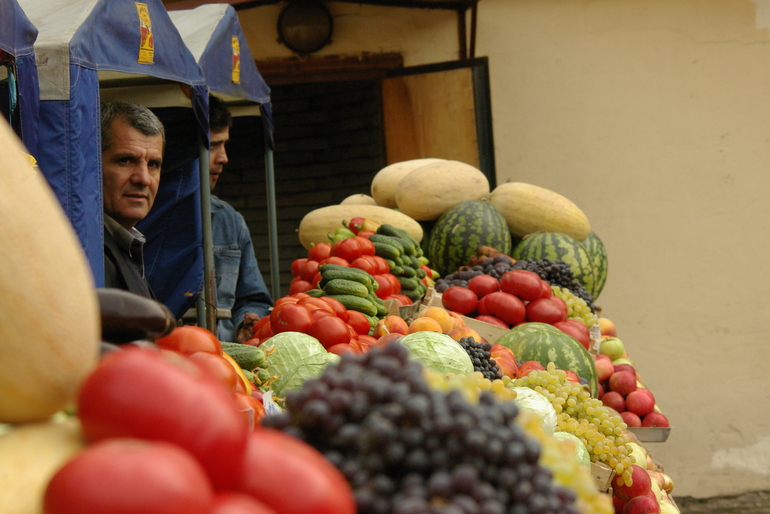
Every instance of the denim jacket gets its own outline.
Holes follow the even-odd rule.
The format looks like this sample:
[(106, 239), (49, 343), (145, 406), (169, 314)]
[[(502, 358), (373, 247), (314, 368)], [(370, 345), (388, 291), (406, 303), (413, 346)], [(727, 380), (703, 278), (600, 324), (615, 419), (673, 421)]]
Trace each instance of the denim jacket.
[(269, 310), (273, 303), (258, 266), (248, 228), (242, 215), (227, 203), (212, 195), (211, 200), (212, 224), (212, 232), (216, 286), (217, 308), (232, 310), (232, 319), (218, 321), (218, 335), (221, 341), (235, 341), (237, 327), (243, 319), (245, 313), (250, 312), (255, 313), (262, 317), (269, 314)]

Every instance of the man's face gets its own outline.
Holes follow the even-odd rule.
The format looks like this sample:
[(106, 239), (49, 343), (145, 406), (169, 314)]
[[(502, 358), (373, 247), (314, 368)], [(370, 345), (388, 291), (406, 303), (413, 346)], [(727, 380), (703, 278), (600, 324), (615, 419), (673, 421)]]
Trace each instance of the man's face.
[(116, 119), (111, 122), (111, 146), (102, 153), (104, 211), (126, 229), (130, 229), (148, 214), (153, 204), (158, 190), (163, 153), (163, 142), (161, 134), (146, 136), (120, 119)]
[(229, 127), (219, 130), (210, 130), (210, 160), (209, 164), (210, 182), (210, 189), (213, 190), (219, 177), (223, 171), (223, 167), (228, 161), (225, 145), (229, 140)]

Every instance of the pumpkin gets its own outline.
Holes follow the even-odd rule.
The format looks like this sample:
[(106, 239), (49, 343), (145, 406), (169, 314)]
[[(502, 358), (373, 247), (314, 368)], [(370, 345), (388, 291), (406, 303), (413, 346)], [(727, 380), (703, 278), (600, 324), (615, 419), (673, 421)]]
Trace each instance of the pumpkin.
[(0, 170), (0, 239), (3, 243), (0, 253), (0, 381), (0, 422), (22, 422), (43, 420), (62, 408), (73, 399), (82, 381), (97, 363), (100, 345), (99, 308), (91, 272), (79, 240), (56, 198), (42, 175), (32, 168), (28, 156), (3, 119), (0, 123)]

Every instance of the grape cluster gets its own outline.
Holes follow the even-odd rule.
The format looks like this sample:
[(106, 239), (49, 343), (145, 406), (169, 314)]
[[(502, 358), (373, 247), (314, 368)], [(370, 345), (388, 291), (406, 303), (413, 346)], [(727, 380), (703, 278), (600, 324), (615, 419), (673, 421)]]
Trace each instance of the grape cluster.
[(574, 277), (572, 270), (566, 262), (559, 260), (542, 259), (529, 261), (525, 260), (519, 260), (513, 265), (513, 269), (523, 269), (537, 273), (542, 279), (548, 281), (551, 285), (568, 289), (576, 296), (584, 300), (591, 310), (595, 311), (593, 304), (594, 298)]
[(499, 280), (506, 272), (514, 269), (514, 260), (505, 254), (501, 254), (496, 256), (485, 259), (483, 263), (464, 270), (459, 270), (436, 280), (435, 288), (437, 292), (443, 292), (451, 286), (456, 286), (467, 287), (469, 282), (473, 277), (484, 274), (492, 276)]
[(460, 391), (437, 391), (430, 388), (419, 363), (408, 360), (408, 350), (397, 342), (361, 355), (344, 354), (338, 363), (329, 365), (320, 378), (306, 381), (302, 388), (286, 395), (286, 412), (263, 418), (263, 425), (282, 430), (304, 440), (319, 450), (340, 469), (351, 485), (360, 514), (419, 514), (446, 513), (524, 514), (529, 513), (578, 514), (575, 491), (554, 483), (552, 472), (539, 464), (540, 444), (515, 423), (518, 409), (513, 401), (498, 401), (491, 392), (480, 392), (477, 404), (469, 403)]
[(484, 377), (490, 380), (501, 379), (502, 375), (495, 361), (491, 358), (490, 351), (492, 345), (489, 343), (480, 343), (471, 337), (463, 337), (457, 341), (460, 345), (468, 354), (473, 364), (474, 370), (482, 373)]
[(554, 363), (549, 363), (546, 370), (534, 370), (524, 377), (518, 378), (511, 382), (515, 386), (524, 386), (529, 387), (542, 394), (550, 400), (557, 413), (557, 430), (571, 432), (583, 441), (589, 453), (592, 462), (601, 461), (608, 465), (627, 482), (631, 477), (631, 466), (634, 462), (628, 444), (629, 440), (624, 433), (627, 426), (619, 415), (612, 415), (599, 399), (593, 398), (586, 389), (568, 381), (563, 370), (556, 369)]
[(564, 287), (555, 286), (551, 286), (554, 295), (560, 298), (565, 302), (568, 311), (567, 314), (568, 319), (574, 319), (582, 322), (589, 328), (598, 322), (598, 318), (588, 305), (585, 300), (577, 296), (568, 289)]

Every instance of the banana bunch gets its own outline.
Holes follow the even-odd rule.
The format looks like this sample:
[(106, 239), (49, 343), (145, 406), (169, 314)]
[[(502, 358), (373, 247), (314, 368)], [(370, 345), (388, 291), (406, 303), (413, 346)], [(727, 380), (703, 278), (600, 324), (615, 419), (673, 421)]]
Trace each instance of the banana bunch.
[(427, 277), (427, 272), (422, 268), (429, 263), (419, 243), (406, 231), (387, 224), (382, 224), (369, 238), (375, 246), (375, 254), (383, 258), (389, 263), (390, 273), (397, 277), (401, 285), (401, 293), (414, 301), (419, 301), (426, 292), (427, 286), (420, 280)]
[(321, 275), (321, 279), (318, 284), (318, 289), (307, 291), (310, 296), (329, 296), (339, 301), (346, 309), (359, 311), (365, 315), (369, 320), (372, 327), (382, 318), (387, 315), (387, 310), (382, 299), (378, 298), (375, 293), (379, 283), (367, 272), (361, 269), (326, 263), (319, 266), (319, 271)]

